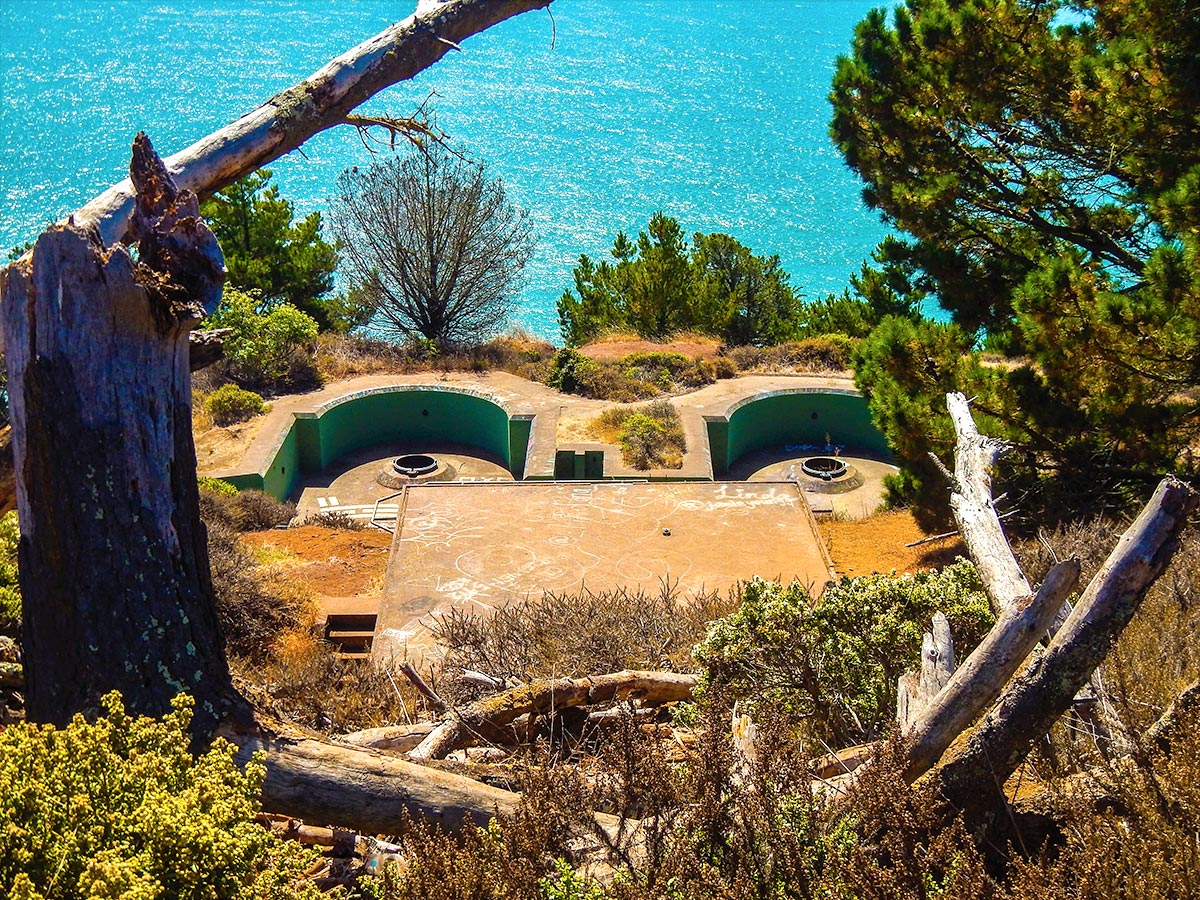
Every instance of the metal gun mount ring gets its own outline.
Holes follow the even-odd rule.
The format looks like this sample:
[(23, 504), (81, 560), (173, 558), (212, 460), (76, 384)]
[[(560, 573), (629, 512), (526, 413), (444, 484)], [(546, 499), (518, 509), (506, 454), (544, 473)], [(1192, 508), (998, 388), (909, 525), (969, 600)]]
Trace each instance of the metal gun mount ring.
[(832, 457), (813, 457), (802, 461), (801, 468), (806, 475), (828, 481), (844, 476), (848, 470), (848, 465), (842, 460)]
[(407, 477), (412, 478), (431, 473), (437, 469), (439, 464), (435, 457), (425, 454), (408, 454), (397, 458), (392, 462), (392, 467), (396, 474)]

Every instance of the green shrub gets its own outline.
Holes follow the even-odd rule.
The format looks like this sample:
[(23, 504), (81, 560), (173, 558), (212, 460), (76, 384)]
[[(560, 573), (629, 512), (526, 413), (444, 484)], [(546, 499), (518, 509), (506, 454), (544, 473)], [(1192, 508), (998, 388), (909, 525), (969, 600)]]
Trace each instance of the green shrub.
[(235, 384), (224, 384), (209, 394), (204, 401), (204, 409), (215, 424), (223, 427), (246, 421), (267, 412), (269, 408), (260, 394), (242, 388)]
[(21, 600), (17, 561), (19, 538), (18, 513), (12, 510), (0, 517), (0, 633), (16, 634), (21, 620)]
[(300, 524), (306, 526), (316, 526), (330, 529), (362, 531), (367, 528), (368, 524), (365, 520), (353, 517), (348, 513), (342, 510), (325, 510), (306, 517)]
[(657, 401), (639, 410), (624, 410), (617, 416), (610, 415), (610, 419), (622, 418), (617, 437), (624, 464), (636, 470), (646, 470), (654, 468), (681, 468), (683, 454), (686, 450), (686, 442), (680, 417), (676, 409), (667, 401)]
[(659, 421), (642, 413), (634, 413), (627, 418), (619, 432), (619, 443), (624, 463), (631, 468), (639, 470), (647, 470), (658, 467), (661, 454), (660, 449), (665, 443), (665, 429)]
[(725, 356), (719, 356), (713, 362), (714, 370), (714, 374), (717, 379), (727, 379), (736, 377), (738, 370), (737, 366), (734, 361)]
[(597, 363), (572, 348), (563, 348), (556, 353), (546, 380), (547, 384), (565, 393), (580, 393), (581, 381), (586, 379), (586, 374), (589, 369), (598, 367)]
[(705, 669), (705, 685), (726, 688), (736, 696), (780, 709), (805, 721), (812, 737), (840, 747), (879, 737), (893, 720), (897, 678), (918, 664), (923, 632), (929, 630), (933, 613), (941, 610), (949, 620), (958, 656), (966, 656), (994, 623), (989, 604), (973, 564), (962, 559), (941, 570), (903, 576), (878, 574), (828, 583), (818, 605), (802, 585), (783, 586), (756, 578), (743, 585), (739, 611), (712, 624), (704, 640), (695, 649), (695, 656)]
[(316, 369), (312, 349), (317, 337), (318, 326), (314, 319), (286, 302), (263, 307), (259, 298), (228, 287), (216, 312), (206, 324), (211, 328), (228, 328), (233, 332), (224, 339), (224, 363), (230, 377), (244, 387), (264, 389), (275, 392), (287, 389), (304, 389), (320, 385), (320, 378)]
[(216, 495), (232, 497), (238, 493), (237, 488), (229, 482), (222, 479), (203, 476), (198, 476), (197, 481), (200, 489)]
[(221, 487), (213, 489), (201, 482), (200, 498), (201, 516), (209, 524), (215, 523), (234, 531), (241, 532), (265, 530), (289, 524), (296, 514), (296, 507), (294, 503), (280, 501), (260, 490), (252, 489), (238, 491), (226, 482), (215, 480)]
[(127, 716), (116, 692), (103, 698), (103, 712), (94, 725), (77, 716), (65, 729), (21, 723), (0, 731), (0, 895), (55, 900), (122, 898), (129, 900), (197, 900), (215, 898), (254, 900), (321, 897), (315, 888), (298, 880), (318, 856), (295, 845), (280, 842), (254, 821), (264, 769), (256, 758), (242, 772), (234, 762), (234, 747), (220, 739), (198, 759), (189, 752), (190, 697), (176, 698), (173, 711), (161, 720)]
[(756, 370), (763, 371), (844, 371), (850, 368), (852, 352), (859, 341), (842, 334), (828, 334), (766, 347), (755, 347), (747, 346), (730, 348), (728, 354), (739, 370), (746, 371)]

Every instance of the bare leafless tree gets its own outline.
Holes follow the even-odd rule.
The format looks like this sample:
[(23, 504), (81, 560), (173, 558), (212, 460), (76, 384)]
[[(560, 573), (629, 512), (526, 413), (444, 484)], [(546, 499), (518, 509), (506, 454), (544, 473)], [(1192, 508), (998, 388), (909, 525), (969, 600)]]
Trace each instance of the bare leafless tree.
[(382, 160), (363, 170), (356, 167), (343, 172), (338, 181), (339, 195), (333, 207), (332, 222), (342, 244), (350, 273), (375, 308), (373, 326), (398, 337), (420, 335), (443, 346), (476, 341), (494, 334), (506, 322), (521, 271), (530, 256), (533, 242), (527, 213), (509, 202), (502, 180), (488, 178), (482, 165), (476, 164), (434, 141), (401, 156)]

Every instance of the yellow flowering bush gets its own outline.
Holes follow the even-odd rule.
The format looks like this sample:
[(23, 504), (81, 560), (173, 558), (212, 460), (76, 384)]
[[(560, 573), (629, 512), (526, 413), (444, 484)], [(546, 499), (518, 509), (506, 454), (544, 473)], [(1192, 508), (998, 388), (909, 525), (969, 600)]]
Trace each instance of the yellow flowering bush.
[(254, 822), (264, 767), (257, 758), (241, 771), (234, 761), (234, 747), (219, 738), (203, 756), (191, 755), (187, 731), (194, 701), (185, 695), (174, 700), (174, 711), (160, 720), (127, 715), (118, 693), (103, 697), (103, 711), (94, 725), (77, 715), (65, 729), (22, 723), (0, 731), (0, 895), (27, 900), (93, 900), (298, 900), (323, 896), (300, 877), (316, 858), (311, 852), (280, 840)]

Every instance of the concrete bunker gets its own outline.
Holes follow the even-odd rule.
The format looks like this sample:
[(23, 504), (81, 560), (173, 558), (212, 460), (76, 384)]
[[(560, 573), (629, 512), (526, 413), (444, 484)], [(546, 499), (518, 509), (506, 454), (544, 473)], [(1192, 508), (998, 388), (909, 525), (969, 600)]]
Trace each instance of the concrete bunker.
[(891, 458), (884, 436), (876, 429), (871, 419), (866, 399), (856, 391), (836, 388), (794, 388), (748, 397), (732, 405), (724, 416), (706, 416), (705, 420), (714, 478), (726, 476), (739, 460), (755, 451), (775, 449), (793, 456), (829, 457), (835, 454), (862, 455), (884, 459)]
[(451, 443), (475, 447), (500, 460), (517, 480), (523, 477), (533, 416), (510, 414), (500, 402), (482, 393), (457, 386), (402, 385), (367, 390), (337, 398), (312, 412), (296, 413), (290, 426), (284, 432), (265, 472), (223, 477), (238, 489), (258, 488), (282, 500), (290, 495), (301, 477), (320, 472), (347, 454), (370, 446), (399, 441), (424, 444)]

